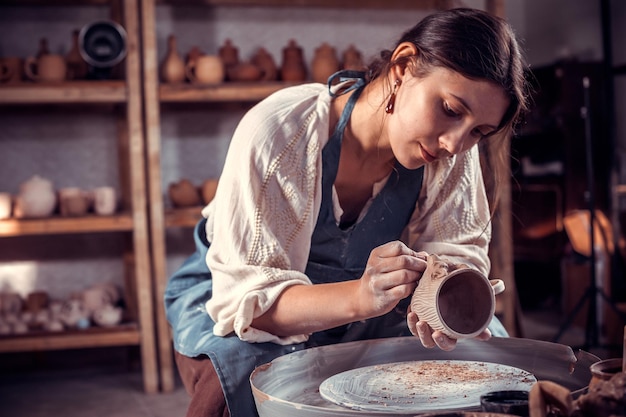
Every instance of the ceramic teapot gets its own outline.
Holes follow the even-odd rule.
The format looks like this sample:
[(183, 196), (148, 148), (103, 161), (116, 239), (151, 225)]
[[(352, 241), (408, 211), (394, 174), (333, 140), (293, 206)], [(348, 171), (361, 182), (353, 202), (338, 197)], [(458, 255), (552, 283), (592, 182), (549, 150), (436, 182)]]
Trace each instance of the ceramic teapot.
[(18, 218), (27, 218), (46, 217), (52, 215), (57, 203), (57, 197), (52, 182), (39, 176), (35, 175), (27, 181), (21, 184), (19, 194), (15, 197), (14, 216)]

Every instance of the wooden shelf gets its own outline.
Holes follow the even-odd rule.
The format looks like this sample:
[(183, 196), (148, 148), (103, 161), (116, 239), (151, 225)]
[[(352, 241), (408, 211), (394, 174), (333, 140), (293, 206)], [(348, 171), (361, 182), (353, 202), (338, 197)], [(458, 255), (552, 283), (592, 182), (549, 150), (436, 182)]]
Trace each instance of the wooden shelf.
[(229, 82), (216, 85), (171, 84), (161, 84), (159, 87), (159, 95), (161, 102), (170, 103), (203, 102), (256, 102), (285, 87), (296, 85), (296, 83), (278, 82), (266, 82), (244, 83)]
[(197, 206), (195, 207), (184, 208), (178, 209), (170, 209), (165, 211), (165, 226), (169, 228), (174, 227), (193, 227), (197, 224), (201, 217), (201, 211), (204, 206)]
[(133, 220), (129, 213), (112, 216), (102, 216), (94, 215), (78, 217), (62, 217), (58, 216), (46, 218), (30, 219), (14, 219), (0, 220), (0, 237), (28, 235), (65, 234), (104, 232), (133, 231)]
[(116, 80), (114, 81), (106, 80), (108, 81), (72, 81), (56, 83), (44, 83), (26, 82), (13, 85), (4, 85), (0, 86), (0, 104), (35, 104), (58, 103), (125, 103), (127, 99), (127, 90), (125, 82)]
[(0, 353), (30, 351), (43, 351), (67, 349), (83, 348), (87, 346), (92, 347), (103, 347), (139, 345), (141, 340), (138, 326), (134, 323), (130, 323), (108, 328), (96, 327), (83, 330), (72, 330), (60, 332), (45, 332), (41, 331), (20, 335), (0, 336)]
[(444, 8), (448, 0), (388, 0), (383, 2), (379, 0), (347, 0), (342, 1), (330, 0), (180, 0), (157, 0), (158, 4), (194, 5), (215, 6), (244, 6), (248, 7), (252, 6), (267, 7), (316, 7), (339, 8), (362, 8), (385, 9), (431, 9)]

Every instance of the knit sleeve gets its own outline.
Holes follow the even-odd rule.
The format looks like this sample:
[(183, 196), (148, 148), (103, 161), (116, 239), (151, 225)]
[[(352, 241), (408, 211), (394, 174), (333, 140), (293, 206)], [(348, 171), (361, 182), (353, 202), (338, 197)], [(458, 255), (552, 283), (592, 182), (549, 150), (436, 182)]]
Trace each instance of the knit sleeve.
[(310, 248), (310, 241), (321, 200), (321, 149), (328, 136), (328, 101), (316, 88), (304, 87), (282, 92), (259, 104), (244, 116), (233, 137), (210, 214), (214, 217), (208, 223), (213, 228), (206, 233), (212, 243), (206, 259), (213, 276), (213, 297), (206, 304), (207, 310), (215, 322), (214, 334), (224, 336), (234, 331), (242, 340), (253, 342), (272, 342), (282, 344), (301, 342), (307, 339), (308, 335), (280, 338), (251, 327), (252, 320), (267, 311), (286, 287), (299, 284), (312, 284), (304, 272)]
[(426, 167), (422, 190), (414, 213), (404, 233), (405, 242), (415, 250), (444, 256), (453, 262), (469, 264), (485, 274), (489, 274), (490, 266), (488, 247), (491, 237), (490, 212), (481, 170), (478, 147), (475, 146), (466, 152), (445, 160), (441, 160)]

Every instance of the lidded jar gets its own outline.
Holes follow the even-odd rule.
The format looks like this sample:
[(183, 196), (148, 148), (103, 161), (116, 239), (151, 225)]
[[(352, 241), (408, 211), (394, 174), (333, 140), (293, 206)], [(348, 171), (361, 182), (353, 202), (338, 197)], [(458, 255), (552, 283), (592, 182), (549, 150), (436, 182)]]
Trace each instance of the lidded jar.
[(304, 56), (302, 48), (298, 45), (294, 39), (291, 39), (288, 44), (283, 50), (283, 59), (280, 71), (282, 81), (297, 82), (306, 80), (307, 74), (306, 67), (304, 61)]
[(336, 50), (326, 42), (324, 42), (316, 49), (312, 63), (312, 79), (316, 82), (326, 84), (329, 77), (340, 69), (340, 63), (336, 55)]

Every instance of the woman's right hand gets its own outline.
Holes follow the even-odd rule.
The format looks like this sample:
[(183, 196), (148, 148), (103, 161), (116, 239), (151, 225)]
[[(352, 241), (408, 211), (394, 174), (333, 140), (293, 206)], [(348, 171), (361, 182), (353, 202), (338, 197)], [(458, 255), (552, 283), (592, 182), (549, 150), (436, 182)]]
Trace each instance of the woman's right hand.
[(400, 241), (392, 241), (376, 248), (371, 252), (363, 275), (360, 280), (356, 301), (361, 312), (360, 316), (367, 318), (380, 316), (390, 311), (403, 299), (411, 295), (415, 289), (418, 282), (426, 268), (427, 253), (414, 251)]

